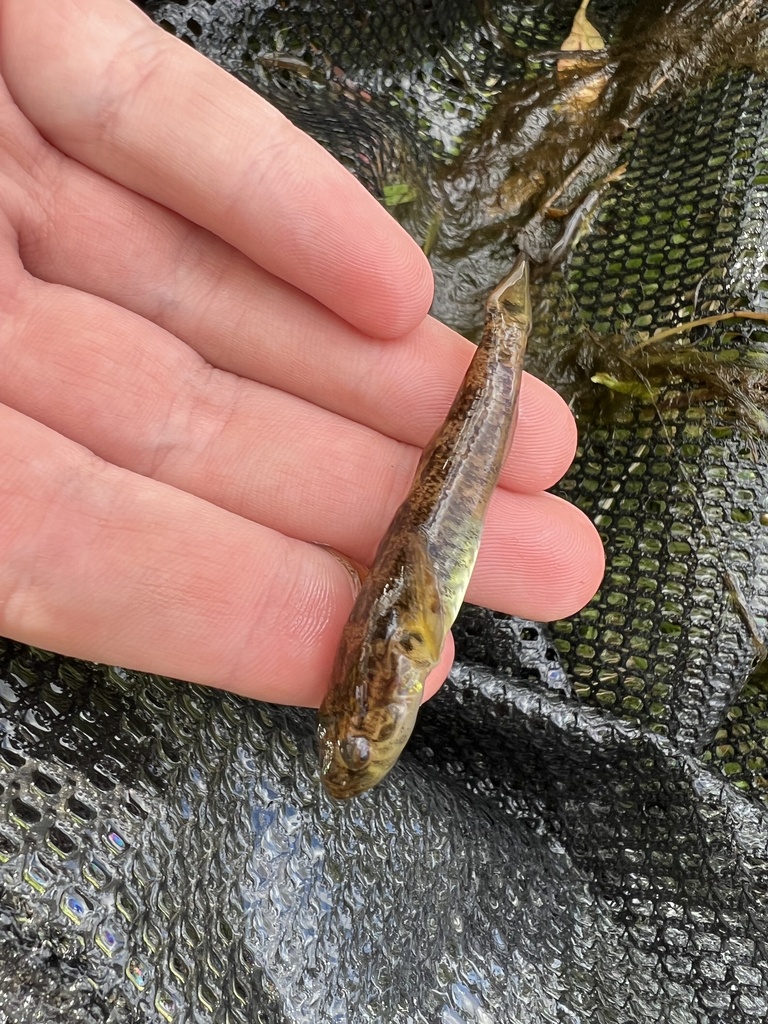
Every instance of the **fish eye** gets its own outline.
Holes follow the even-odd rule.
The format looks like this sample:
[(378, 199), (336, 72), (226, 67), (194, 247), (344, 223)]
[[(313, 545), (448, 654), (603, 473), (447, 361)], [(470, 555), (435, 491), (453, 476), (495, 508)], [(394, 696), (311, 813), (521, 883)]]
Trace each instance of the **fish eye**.
[(339, 747), (339, 752), (348, 770), (353, 771), (359, 771), (366, 767), (370, 759), (371, 751), (369, 742), (365, 737), (359, 736), (351, 736), (340, 742)]

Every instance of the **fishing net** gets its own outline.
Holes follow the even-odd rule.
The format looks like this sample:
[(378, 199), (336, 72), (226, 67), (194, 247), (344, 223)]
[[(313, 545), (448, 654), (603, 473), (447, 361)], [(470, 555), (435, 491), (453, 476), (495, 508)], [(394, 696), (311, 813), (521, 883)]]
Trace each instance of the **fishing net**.
[[(388, 782), (356, 801), (334, 806), (318, 792), (311, 712), (263, 705), (174, 681), (78, 662), (5, 641), (0, 646), (0, 1022), (334, 1022), (691, 1024), (762, 1021), (768, 1017), (768, 770), (768, 679), (762, 667), (768, 594), (768, 477), (764, 447), (766, 334), (760, 321), (719, 321), (654, 339), (654, 332), (731, 310), (766, 308), (767, 111), (759, 5), (708, 0), (594, 1), (588, 15), (608, 44), (608, 63), (572, 73), (569, 111), (557, 102), (559, 48), (571, 29), (577, 2), (482, 3), (190, 0), (144, 4), (153, 18), (264, 94), (333, 150), (430, 250), (438, 284), (435, 312), (467, 334), (476, 329), (482, 296), (503, 274), (518, 247), (537, 250), (536, 321), (529, 366), (567, 395), (579, 417), (581, 448), (559, 491), (589, 513), (603, 534), (608, 563), (604, 586), (582, 614), (546, 627), (467, 606), (456, 627), (458, 660), (444, 690), (423, 709), (413, 740)], [(583, 83), (593, 70), (604, 90), (599, 117), (588, 117)], [(551, 197), (559, 212), (576, 216), (541, 215)]]

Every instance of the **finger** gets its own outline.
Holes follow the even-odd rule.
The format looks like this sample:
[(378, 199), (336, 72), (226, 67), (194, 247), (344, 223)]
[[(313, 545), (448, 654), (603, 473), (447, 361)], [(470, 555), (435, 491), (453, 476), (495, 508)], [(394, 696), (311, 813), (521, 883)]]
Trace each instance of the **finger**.
[(325, 551), (289, 539), (168, 486), (102, 463), (77, 445), (7, 407), (0, 407), (0, 509), (0, 632), (21, 641), (74, 656), (188, 679), (272, 701), (316, 706), (327, 687), (336, 643), (352, 602), (351, 582), (343, 567)]
[(52, 5), (43, 0), (5, 0), (0, 11), (0, 59), (14, 99), (51, 142), (78, 160), (212, 231), (274, 274), (304, 290), (365, 332), (394, 338), (414, 327), (425, 316), (431, 300), (432, 281), (428, 263), (418, 247), (350, 174), (267, 103), (189, 47), (156, 28), (129, 0), (105, 0), (96, 6), (72, 0)]
[(468, 595), (469, 601), (538, 621), (551, 621), (572, 615), (590, 601), (600, 585), (605, 569), (605, 556), (602, 541), (590, 520), (576, 507), (552, 494), (524, 495), (497, 489), (493, 497)]
[[(72, 656), (190, 680), (275, 702), (317, 706), (327, 690), (336, 644), (354, 596), (347, 573), (328, 553), (281, 537), (174, 489), (104, 464), (80, 447), (14, 411), (0, 405), (0, 460), (5, 470), (0, 482), (0, 633), (24, 642)], [(435, 693), (450, 669), (454, 646), (449, 636), (439, 663), (426, 684), (427, 699)]]
[[(326, 544), (369, 564), (379, 540), (409, 488), (420, 451), (288, 395), (211, 368), (169, 333), (100, 299), (59, 286), (29, 280), (16, 289), (18, 308), (0, 327), (0, 352), (5, 370), (0, 377), (0, 399), (88, 447), (103, 459), (181, 488), (240, 515), (297, 538)], [(489, 512), (489, 532), (480, 563), (497, 567), (478, 573), (469, 593), (472, 600), (521, 615), (540, 618), (544, 594), (550, 615), (569, 614), (589, 599), (596, 571), (580, 559), (594, 559), (599, 544), (593, 528), (577, 509), (544, 495), (523, 495), (498, 489)]]
[[(20, 234), (19, 247), (26, 267), (38, 277), (83, 289), (136, 312), (183, 339), (212, 365), (281, 389), (408, 444), (423, 447), (445, 417), (475, 348), (466, 340), (429, 317), (412, 333), (398, 340), (382, 341), (364, 336), (298, 290), (263, 271), (235, 249), (184, 219), (64, 158), (55, 174), (47, 168), (47, 188), (35, 217), (27, 217)], [(503, 486), (532, 493), (552, 486), (569, 467), (576, 445), (575, 421), (564, 401), (543, 383), (525, 374), (514, 441), (500, 481)]]

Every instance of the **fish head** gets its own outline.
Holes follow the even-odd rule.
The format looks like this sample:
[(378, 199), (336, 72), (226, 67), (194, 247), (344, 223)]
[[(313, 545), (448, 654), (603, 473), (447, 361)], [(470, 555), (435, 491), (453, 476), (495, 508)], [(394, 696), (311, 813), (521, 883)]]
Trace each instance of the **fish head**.
[(406, 609), (400, 601), (385, 605), (383, 598), (379, 605), (379, 614), (369, 617), (364, 624), (348, 623), (343, 633), (334, 668), (334, 681), (319, 711), (318, 728), (322, 780), (327, 792), (337, 799), (356, 796), (380, 782), (393, 767), (411, 735), (422, 699), (426, 678), (439, 659), (444, 638), (441, 613), (431, 602)]
[(379, 783), (395, 764), (411, 735), (422, 699), (426, 678), (439, 660), (445, 637), (446, 628), (437, 581), (422, 537), (409, 533), (399, 543), (396, 569), (384, 571), (382, 580), (374, 570), (363, 584), (349, 620), (342, 633), (329, 692), (319, 710), (318, 731), (322, 781), (327, 792), (338, 799), (356, 796)]
[[(337, 711), (324, 705), (320, 709), (318, 724), (321, 778), (326, 791), (337, 800), (359, 795), (379, 783), (389, 772), (397, 761), (413, 730), (421, 701), (426, 676), (432, 666), (418, 667), (405, 657), (399, 656), (383, 663), (394, 667), (387, 678), (381, 661), (372, 668), (372, 677), (355, 686), (356, 699), (353, 707)], [(374, 689), (379, 693), (393, 694), (389, 700), (370, 700)]]

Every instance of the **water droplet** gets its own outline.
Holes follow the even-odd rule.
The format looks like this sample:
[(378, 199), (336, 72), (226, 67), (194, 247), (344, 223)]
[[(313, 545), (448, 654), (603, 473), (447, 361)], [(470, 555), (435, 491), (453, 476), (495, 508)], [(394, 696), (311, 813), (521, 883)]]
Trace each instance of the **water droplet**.
[(143, 990), (146, 986), (148, 978), (148, 973), (146, 968), (137, 961), (132, 959), (127, 967), (126, 972), (128, 977), (139, 990)]
[(107, 836), (107, 842), (109, 846), (113, 848), (116, 852), (120, 853), (124, 851), (126, 847), (126, 843), (120, 834), (113, 830), (111, 830)]
[(123, 945), (123, 940), (122, 935), (118, 929), (105, 923), (96, 934), (95, 939), (96, 943), (107, 956), (113, 956)]
[(155, 1000), (155, 1007), (164, 1020), (171, 1022), (175, 1017), (177, 1008), (174, 1000), (165, 990), (161, 990), (158, 994)]
[(88, 906), (83, 898), (76, 894), (69, 894), (64, 896), (60, 905), (62, 912), (71, 920), (76, 924), (80, 925), (88, 911)]

